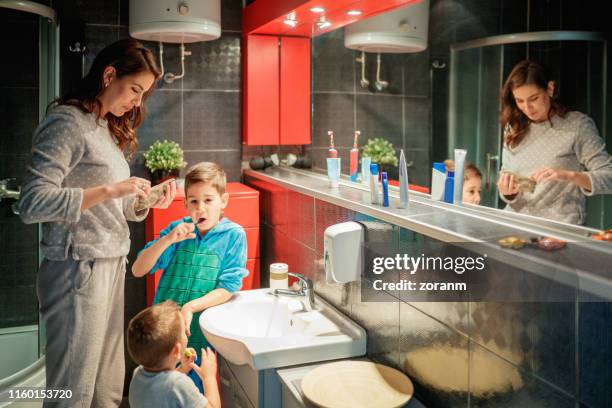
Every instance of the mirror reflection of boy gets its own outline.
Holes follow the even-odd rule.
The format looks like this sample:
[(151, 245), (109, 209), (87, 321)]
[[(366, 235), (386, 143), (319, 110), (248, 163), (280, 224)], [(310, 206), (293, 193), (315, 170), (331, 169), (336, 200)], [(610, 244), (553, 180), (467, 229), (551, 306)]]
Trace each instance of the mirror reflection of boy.
[[(462, 198), (462, 202), (478, 205), (480, 205), (482, 185), (482, 173), (475, 165), (470, 162), (466, 162), (464, 169), (464, 178)], [(453, 160), (449, 159), (444, 161), (445, 166), (447, 171), (454, 171), (455, 165)]]
[[(210, 346), (200, 330), (198, 321), (200, 313), (207, 308), (226, 302), (232, 297), (232, 293), (240, 290), (243, 278), (249, 273), (246, 268), (247, 250), (246, 235), (242, 227), (223, 217), (223, 210), (227, 205), (230, 196), (226, 192), (226, 175), (221, 167), (212, 162), (202, 162), (190, 168), (185, 177), (185, 205), (189, 216), (173, 222), (160, 233), (160, 237), (148, 243), (140, 253), (132, 268), (133, 276), (140, 277), (162, 268), (163, 272), (154, 299), (155, 304), (168, 300), (173, 300), (178, 304), (185, 319), (189, 345), (197, 350)], [(202, 386), (199, 377), (192, 370), (189, 374), (199, 388)]]

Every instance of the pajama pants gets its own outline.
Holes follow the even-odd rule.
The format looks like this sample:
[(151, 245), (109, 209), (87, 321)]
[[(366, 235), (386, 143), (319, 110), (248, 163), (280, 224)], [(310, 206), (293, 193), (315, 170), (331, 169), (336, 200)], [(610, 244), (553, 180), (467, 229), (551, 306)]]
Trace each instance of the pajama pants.
[(45, 401), (43, 407), (118, 407), (122, 399), (125, 371), (123, 334), (124, 328), (124, 288), (126, 268), (126, 257), (75, 260), (70, 258), (62, 261), (44, 260), (40, 267), (37, 286), (40, 309), (46, 332), (46, 389), (57, 388), (71, 389), (72, 399), (57, 402)]

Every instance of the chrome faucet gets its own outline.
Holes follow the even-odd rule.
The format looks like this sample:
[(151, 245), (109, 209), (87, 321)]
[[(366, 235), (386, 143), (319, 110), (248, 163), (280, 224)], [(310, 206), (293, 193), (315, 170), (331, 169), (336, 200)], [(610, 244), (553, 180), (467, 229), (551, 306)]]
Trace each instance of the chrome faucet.
[(6, 179), (0, 180), (0, 202), (3, 199), (7, 198), (14, 199), (18, 200), (20, 196), (20, 190), (9, 190), (8, 187), (9, 182), (16, 180), (15, 178), (10, 178)]
[(272, 293), (276, 296), (280, 295), (302, 297), (301, 300), (305, 311), (311, 311), (315, 309), (315, 300), (313, 284), (311, 279), (301, 274), (289, 272), (288, 275), (297, 278), (300, 284), (300, 290), (275, 289)]

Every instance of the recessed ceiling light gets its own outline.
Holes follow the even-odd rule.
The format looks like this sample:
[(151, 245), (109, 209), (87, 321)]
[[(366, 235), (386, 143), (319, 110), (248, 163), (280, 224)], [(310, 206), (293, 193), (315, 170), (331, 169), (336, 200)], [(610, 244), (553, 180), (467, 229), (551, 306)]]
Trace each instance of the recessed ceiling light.
[(351, 10), (347, 11), (347, 14), (353, 16), (361, 15), (362, 13), (361, 11), (357, 10)]
[(325, 12), (325, 9), (322, 7), (313, 7), (309, 9), (311, 10), (309, 11), (317, 13), (321, 13)]
[(318, 22), (317, 25), (319, 29), (323, 29), (331, 26), (332, 24), (331, 22), (327, 21), (320, 21), (322, 22)]
[(297, 20), (287, 19), (286, 19), (282, 22), (285, 22), (283, 23), (292, 27), (296, 27), (297, 23), (298, 23)]

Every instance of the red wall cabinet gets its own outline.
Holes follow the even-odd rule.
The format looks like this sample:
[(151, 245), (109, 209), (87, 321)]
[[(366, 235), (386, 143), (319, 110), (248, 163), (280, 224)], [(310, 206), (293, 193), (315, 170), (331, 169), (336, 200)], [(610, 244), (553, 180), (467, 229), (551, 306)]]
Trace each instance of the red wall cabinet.
[[(260, 288), (260, 261), (259, 202), (259, 191), (240, 183), (228, 183), (226, 189), (230, 197), (224, 215), (232, 221), (244, 227), (247, 239), (247, 268), (250, 274), (243, 279), (242, 290)], [(188, 215), (184, 205), (184, 194), (181, 190), (167, 209), (151, 209), (144, 228), (147, 241), (158, 238), (161, 231), (172, 222)], [(161, 269), (152, 274), (147, 276), (146, 294), (148, 307), (152, 304), (155, 292), (161, 276)]]
[(279, 91), (280, 87), (279, 78), (279, 51), (278, 36), (253, 35), (243, 37), (243, 88), (243, 142), (248, 145), (279, 145)]
[(311, 116), (311, 66), (310, 62), (311, 56), (311, 43), (310, 38), (294, 37), (280, 37), (280, 145), (311, 144), (310, 134)]
[(311, 103), (310, 37), (282, 37), (266, 35), (247, 35), (243, 40), (244, 65), (243, 70), (243, 142), (247, 145), (290, 145), (310, 143)]

